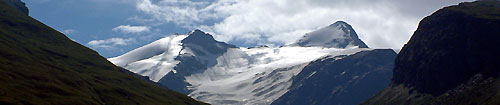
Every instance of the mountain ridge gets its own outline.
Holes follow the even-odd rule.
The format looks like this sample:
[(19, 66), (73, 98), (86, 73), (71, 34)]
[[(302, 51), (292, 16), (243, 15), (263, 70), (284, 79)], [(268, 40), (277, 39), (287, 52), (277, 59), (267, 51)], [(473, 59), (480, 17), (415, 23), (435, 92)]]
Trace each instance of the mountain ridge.
[[(135, 73), (145, 76), (151, 77), (152, 80), (169, 88), (175, 91), (183, 93), (200, 100), (213, 104), (270, 104), (275, 100), (286, 94), (292, 85), (301, 82), (294, 77), (307, 67), (313, 61), (317, 61), (317, 64), (324, 63), (333, 63), (332, 59), (341, 59), (345, 57), (355, 62), (361, 62), (370, 65), (376, 61), (369, 63), (357, 57), (365, 56), (375, 58), (373, 54), (364, 54), (365, 52), (387, 54), (388, 56), (379, 57), (378, 59), (392, 59), (395, 55), (394, 51), (390, 50), (380, 52), (379, 49), (361, 48), (352, 44), (354, 42), (350, 35), (354, 35), (356, 39), (363, 43), (347, 23), (339, 21), (327, 27), (327, 30), (338, 32), (351, 31), (347, 34), (335, 34), (327, 33), (318, 37), (328, 37), (338, 35), (346, 36), (349, 41), (345, 41), (342, 48), (336, 48), (339, 46), (329, 46), (328, 43), (323, 43), (312, 46), (288, 45), (277, 47), (260, 46), (249, 48), (239, 47), (215, 40), (212, 35), (197, 29), (191, 31), (184, 35), (178, 35), (168, 36), (152, 43), (139, 48), (120, 56), (108, 59), (112, 62)], [(382, 79), (371, 81), (379, 87), (368, 89), (373, 91), (362, 93), (368, 96), (379, 90), (389, 82), (390, 75), (382, 75), (385, 73), (367, 73), (379, 70), (389, 71), (390, 68), (386, 67), (371, 66), (364, 69), (365, 75), (385, 77)], [(345, 84), (336, 84), (336, 86), (345, 86), (346, 90), (354, 88), (346, 85), (357, 84), (355, 83), (347, 83)], [(132, 61), (122, 61), (125, 60), (130, 60), (131, 55), (140, 55), (142, 59), (135, 59)], [(344, 100), (341, 102), (350, 103), (360, 103), (360, 100)], [(354, 64), (344, 64), (348, 66), (341, 69), (355, 68)], [(380, 63), (391, 65), (392, 63), (385, 60), (380, 60)], [(325, 70), (334, 69), (325, 65), (321, 65)], [(360, 81), (368, 81), (365, 79), (360, 79), (366, 76), (358, 76)], [(154, 48), (167, 48), (170, 50), (157, 50)], [(348, 95), (357, 96), (349, 93), (344, 93), (340, 96)], [(329, 74), (324, 77), (333, 76), (339, 74)], [(141, 52), (146, 52), (147, 57), (142, 55)], [(359, 73), (355, 71), (350, 71), (354, 74)], [(325, 89), (320, 91), (324, 92), (329, 91)], [(162, 47), (151, 47), (153, 46), (164, 46)], [(321, 81), (328, 84), (327, 81)], [(338, 58), (335, 56), (343, 56)], [(147, 52), (151, 51), (156, 53)], [(303, 83), (309, 83), (309, 81)]]
[(200, 102), (179, 93), (164, 89), (145, 82), (128, 73), (124, 72), (96, 52), (86, 47), (71, 40), (63, 34), (28, 16), (24, 13), (16, 8), (5, 2), (0, 2), (0, 84), (0, 104), (104, 104), (205, 104)]

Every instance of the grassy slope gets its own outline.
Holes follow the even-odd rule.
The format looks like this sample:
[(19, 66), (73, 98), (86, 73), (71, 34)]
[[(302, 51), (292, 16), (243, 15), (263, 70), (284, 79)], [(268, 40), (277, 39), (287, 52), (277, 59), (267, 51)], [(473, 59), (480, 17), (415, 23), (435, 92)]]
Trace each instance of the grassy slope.
[(140, 80), (124, 72), (120, 72), (118, 68), (94, 51), (77, 43), (70, 40), (66, 36), (13, 8), (0, 1), (0, 104), (118, 104), (122, 105), (129, 104), (156, 105), (154, 104), (203, 104), (184, 95), (168, 90), (157, 87)]

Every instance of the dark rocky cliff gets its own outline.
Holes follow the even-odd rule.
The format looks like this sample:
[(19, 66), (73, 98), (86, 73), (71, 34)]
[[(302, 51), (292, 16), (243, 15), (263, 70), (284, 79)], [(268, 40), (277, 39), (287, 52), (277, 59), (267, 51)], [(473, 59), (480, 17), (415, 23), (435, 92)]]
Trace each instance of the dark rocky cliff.
[(447, 7), (440, 10), (430, 16), (423, 19), (418, 28), (406, 46), (402, 49), (397, 58), (394, 73), (393, 83), (398, 84), (403, 84), (412, 87), (421, 92), (430, 93), (434, 95), (439, 95), (453, 88), (462, 83), (476, 74), (481, 73), (490, 76), (496, 76), (500, 70), (497, 65), (500, 65), (500, 50), (495, 46), (500, 45), (500, 11), (500, 3), (497, 1), (481, 1), (483, 2), (463, 3), (457, 6)]
[(498, 93), (499, 87), (498, 82), (500, 51), (497, 46), (500, 45), (500, 1), (496, 0), (483, 0), (474, 2), (462, 3), (458, 5), (443, 8), (422, 20), (414, 34), (398, 55), (395, 62), (394, 74), (391, 86), (366, 102), (365, 104), (469, 104), (493, 104), (499, 101)]

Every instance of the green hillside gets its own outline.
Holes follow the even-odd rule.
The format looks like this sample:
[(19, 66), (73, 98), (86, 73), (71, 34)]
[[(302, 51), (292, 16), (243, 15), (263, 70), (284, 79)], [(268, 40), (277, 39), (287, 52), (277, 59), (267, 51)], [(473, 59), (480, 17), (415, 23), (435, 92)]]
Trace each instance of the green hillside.
[(0, 104), (55, 104), (60, 105), (67, 104), (71, 105), (92, 104), (99, 104), (126, 105), (130, 104), (153, 105), (203, 104), (184, 95), (152, 85), (140, 80), (125, 72), (121, 72), (119, 67), (114, 65), (101, 56), (96, 52), (71, 40), (61, 33), (28, 16), (22, 12), (9, 5), (0, 1)]

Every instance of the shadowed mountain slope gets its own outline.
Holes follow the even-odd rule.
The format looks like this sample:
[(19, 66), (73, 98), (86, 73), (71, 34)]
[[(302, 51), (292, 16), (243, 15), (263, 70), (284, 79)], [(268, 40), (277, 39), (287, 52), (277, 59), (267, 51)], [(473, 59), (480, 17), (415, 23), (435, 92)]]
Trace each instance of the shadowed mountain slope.
[(396, 59), (393, 79), (391, 85), (383, 91), (364, 103), (367, 104), (420, 104), (474, 105), (477, 104), (482, 105), (489, 104), (496, 105), (500, 104), (500, 81), (498, 77), (500, 71), (499, 67), (500, 51), (497, 46), (500, 44), (500, 1), (496, 0), (481, 0), (481, 1), (461, 3), (458, 5), (447, 7), (439, 10), (421, 21), (418, 28), (408, 43), (403, 48)]
[(154, 104), (204, 104), (179, 93), (164, 89), (136, 78), (129, 73), (121, 71), (120, 68), (114, 65), (94, 51), (77, 43), (72, 41), (64, 35), (17, 10), (5, 2), (0, 2), (0, 85), (0, 104), (59, 104), (57, 105), (69, 104), (73, 105), (78, 104), (118, 104), (122, 105), (133, 104), (151, 105)]

